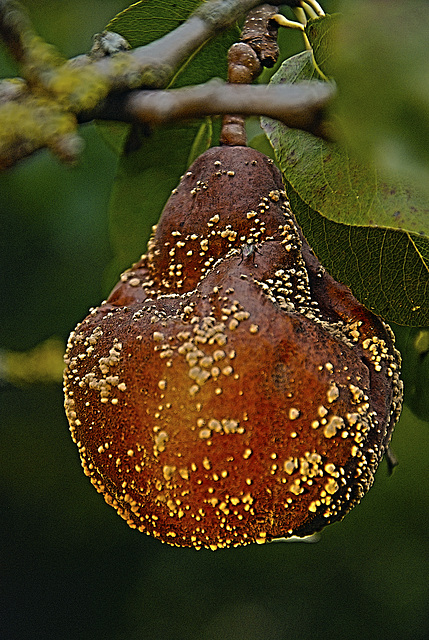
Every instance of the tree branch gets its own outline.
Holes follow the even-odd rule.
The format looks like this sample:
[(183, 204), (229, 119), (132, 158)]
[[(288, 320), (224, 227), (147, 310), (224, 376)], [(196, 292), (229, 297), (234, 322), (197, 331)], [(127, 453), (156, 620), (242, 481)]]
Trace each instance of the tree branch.
[[(311, 103), (308, 109), (301, 95), (299, 108), (287, 103), (282, 111), (280, 103), (282, 94), (272, 92), (274, 103), (271, 110), (264, 103), (268, 96), (255, 87), (249, 87), (247, 94), (228, 90), (222, 85), (209, 83), (180, 93), (173, 92), (171, 99), (166, 92), (131, 91), (138, 89), (162, 89), (166, 87), (182, 63), (192, 54), (218, 33), (238, 20), (259, 4), (261, 0), (207, 0), (180, 26), (160, 39), (131, 51), (124, 51), (101, 58), (82, 56), (73, 60), (65, 60), (56, 50), (36, 35), (26, 14), (15, 0), (0, 0), (0, 34), (19, 65), (24, 80), (0, 82), (0, 169), (10, 166), (20, 159), (43, 147), (48, 147), (62, 159), (71, 162), (76, 159), (80, 149), (79, 139), (76, 132), (78, 123), (92, 118), (123, 119), (127, 121), (162, 122), (181, 117), (200, 117), (207, 114), (240, 113), (246, 115), (260, 113), (274, 117), (281, 113), (280, 118), (290, 126), (301, 126), (317, 132), (317, 113), (332, 95), (325, 89), (306, 90)], [(296, 5), (295, 0), (282, 3)]]
[(0, 0), (0, 34), (5, 44), (8, 48), (11, 54), (18, 62), (22, 62), (25, 56), (25, 45), (23, 41), (25, 35), (31, 27), (27, 14), (22, 10), (21, 6), (12, 0)]
[[(19, 3), (14, 0), (0, 0), (0, 33), (10, 51), (22, 68), (25, 79), (55, 94), (61, 93), (61, 99), (70, 101), (68, 106), (76, 113), (95, 105), (88, 105), (90, 91), (95, 90), (94, 98), (97, 102), (113, 91), (140, 88), (164, 88), (184, 61), (217, 33), (227, 28), (260, 3), (260, 0), (209, 0), (203, 4), (180, 26), (156, 41), (128, 52), (123, 52), (93, 61), (88, 58), (88, 64), (82, 66), (66, 63), (52, 46), (42, 41), (33, 31), (29, 19)], [(67, 78), (72, 85), (68, 91), (61, 80), (67, 70)], [(83, 80), (79, 91), (73, 82), (74, 75)]]
[(305, 82), (295, 85), (232, 85), (215, 79), (203, 84), (186, 88), (164, 91), (151, 91), (139, 90), (116, 96), (112, 96), (104, 102), (101, 108), (84, 115), (84, 120), (98, 119), (145, 123), (151, 125), (158, 125), (181, 119), (197, 118), (209, 115), (223, 115), (232, 112), (246, 115), (262, 115), (279, 120), (291, 128), (298, 128), (309, 131), (316, 135), (326, 137), (328, 133), (322, 119), (323, 110), (334, 95), (334, 86), (321, 82)]

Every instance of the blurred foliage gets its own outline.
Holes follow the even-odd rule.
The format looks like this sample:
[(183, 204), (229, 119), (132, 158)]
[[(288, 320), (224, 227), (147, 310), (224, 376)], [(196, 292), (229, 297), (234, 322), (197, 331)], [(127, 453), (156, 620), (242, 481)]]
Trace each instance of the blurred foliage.
[(429, 3), (425, 0), (391, 0), (387, 3), (383, 0), (342, 0), (342, 19), (336, 34), (332, 68), (339, 87), (339, 95), (336, 106), (336, 113), (340, 120), (345, 138), (351, 147), (365, 160), (373, 161), (381, 169), (395, 172), (417, 184), (429, 194), (429, 71), (427, 51), (429, 16)]
[[(425, 640), (429, 631), (428, 590), (428, 541), (426, 527), (429, 499), (429, 427), (406, 408), (394, 434), (393, 447), (400, 464), (389, 479), (385, 462), (380, 466), (374, 488), (343, 522), (326, 528), (317, 544), (275, 544), (214, 552), (173, 549), (129, 528), (93, 489), (80, 469), (77, 450), (71, 440), (63, 410), (61, 384), (17, 386), (2, 377), (0, 381), (0, 493), (2, 520), (0, 531), (0, 583), (3, 589), (0, 637), (9, 640), (91, 640), (98, 637), (107, 640), (325, 640)], [(0, 176), (0, 273), (1, 283), (0, 348), (9, 352), (29, 351), (54, 335), (63, 342), (76, 323), (105, 296), (120, 274), (109, 271), (115, 255), (107, 211), (117, 160), (91, 124), (82, 130), (87, 144), (79, 168), (64, 169), (44, 151)], [(69, 56), (90, 48), (92, 35), (128, 3), (105, 0), (27, 2), (33, 22), (41, 34)], [(404, 375), (409, 394), (417, 400), (427, 389), (427, 355), (424, 329), (415, 329), (403, 340), (398, 329), (399, 342), (405, 356)], [(0, 58), (1, 75), (13, 74), (11, 60)], [(296, 33), (290, 35), (292, 55), (301, 44)], [(143, 252), (152, 220), (140, 232)], [(411, 407), (422, 417), (429, 417), (410, 400)], [(423, 368), (411, 367), (410, 379), (408, 364), (417, 360)], [(289, 35), (282, 31), (281, 38), (288, 41)], [(322, 2), (327, 10), (334, 4)]]
[(0, 380), (5, 381), (17, 386), (25, 385), (26, 384), (60, 382), (62, 378), (63, 364), (63, 356), (65, 349), (65, 345), (63, 341), (56, 337), (52, 337), (37, 345), (34, 348), (27, 351), (0, 351)]
[(424, 420), (428, 420), (429, 410), (429, 328), (394, 326), (396, 336), (397, 346), (404, 355), (402, 365), (402, 376), (405, 391), (404, 399), (409, 408), (413, 411), (415, 415)]

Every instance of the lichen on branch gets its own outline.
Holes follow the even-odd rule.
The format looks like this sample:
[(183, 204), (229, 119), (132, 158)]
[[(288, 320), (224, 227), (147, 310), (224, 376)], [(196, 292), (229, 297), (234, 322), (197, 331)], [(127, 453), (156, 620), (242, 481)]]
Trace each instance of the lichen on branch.
[[(111, 117), (112, 105), (121, 102), (124, 119), (134, 112), (135, 121), (142, 121), (142, 109), (135, 110), (136, 90), (162, 90), (167, 86), (180, 66), (196, 51), (218, 33), (246, 15), (249, 11), (260, 4), (260, 0), (207, 0), (183, 24), (160, 39), (130, 51), (121, 50), (117, 53), (103, 57), (86, 55), (70, 60), (65, 59), (53, 46), (46, 43), (35, 33), (25, 12), (16, 0), (0, 0), (0, 35), (18, 63), (22, 79), (0, 81), (0, 169), (5, 168), (41, 148), (48, 147), (63, 160), (71, 162), (77, 159), (80, 147), (77, 131), (78, 123), (97, 117), (104, 119)], [(260, 102), (256, 96), (257, 87), (249, 87), (249, 93), (245, 96), (246, 104), (241, 105), (239, 96), (228, 93), (232, 101), (230, 107), (224, 110), (225, 98), (215, 93), (224, 91), (223, 86), (210, 85), (210, 91), (219, 107), (209, 113), (240, 112), (257, 115), (261, 113)], [(169, 100), (174, 105), (181, 104), (174, 117), (200, 117), (208, 113), (206, 105), (198, 112), (196, 98), (199, 88)], [(159, 120), (160, 104), (151, 98), (154, 114), (147, 117), (148, 122)], [(316, 103), (322, 106), (328, 98), (325, 91), (317, 97)], [(140, 102), (147, 104), (147, 94), (143, 93)], [(314, 114), (314, 102), (310, 107), (311, 119)], [(158, 99), (166, 99), (165, 92)]]

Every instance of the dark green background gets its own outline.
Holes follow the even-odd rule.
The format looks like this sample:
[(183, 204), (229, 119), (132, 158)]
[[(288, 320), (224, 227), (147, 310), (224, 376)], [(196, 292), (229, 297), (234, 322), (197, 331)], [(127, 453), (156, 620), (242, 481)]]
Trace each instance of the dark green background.
[[(389, 479), (385, 462), (381, 465), (374, 488), (344, 521), (325, 530), (317, 544), (282, 543), (214, 552), (173, 549), (128, 528), (95, 491), (80, 469), (77, 452), (69, 437), (59, 384), (18, 387), (0, 381), (0, 475), (1, 525), (0, 558), (1, 612), (0, 637), (5, 640), (63, 639), (69, 640), (316, 640), (355, 639), (422, 640), (429, 635), (428, 579), (429, 427), (406, 410), (394, 434), (393, 447), (401, 463)], [(109, 266), (114, 258), (109, 242), (108, 199), (116, 161), (91, 125), (83, 130), (87, 144), (80, 166), (73, 170), (58, 165), (45, 151), (0, 176), (0, 349), (27, 350), (54, 335), (65, 340), (72, 327), (107, 294)], [(70, 56), (90, 48), (91, 36), (128, 3), (102, 0), (33, 2), (25, 2), (40, 33)], [(1, 60), (2, 75), (13, 74), (6, 58)]]

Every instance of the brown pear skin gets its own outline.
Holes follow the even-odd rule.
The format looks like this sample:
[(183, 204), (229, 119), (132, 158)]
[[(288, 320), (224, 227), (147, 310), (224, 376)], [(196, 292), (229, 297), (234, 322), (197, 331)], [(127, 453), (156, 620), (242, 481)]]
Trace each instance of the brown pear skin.
[(143, 257), (124, 275), (109, 297), (72, 331), (67, 348), (65, 378), (65, 405), (73, 439), (78, 447), (83, 467), (95, 487), (130, 526), (175, 546), (215, 549), (293, 536), (307, 536), (344, 517), (371, 487), (376, 470), (386, 450), (401, 409), (402, 385), (399, 377), (400, 361), (390, 328), (355, 299), (347, 287), (335, 281), (320, 264), (303, 238), (287, 201), (280, 173), (270, 159), (249, 147), (222, 147), (210, 149), (195, 161), (171, 195)]

